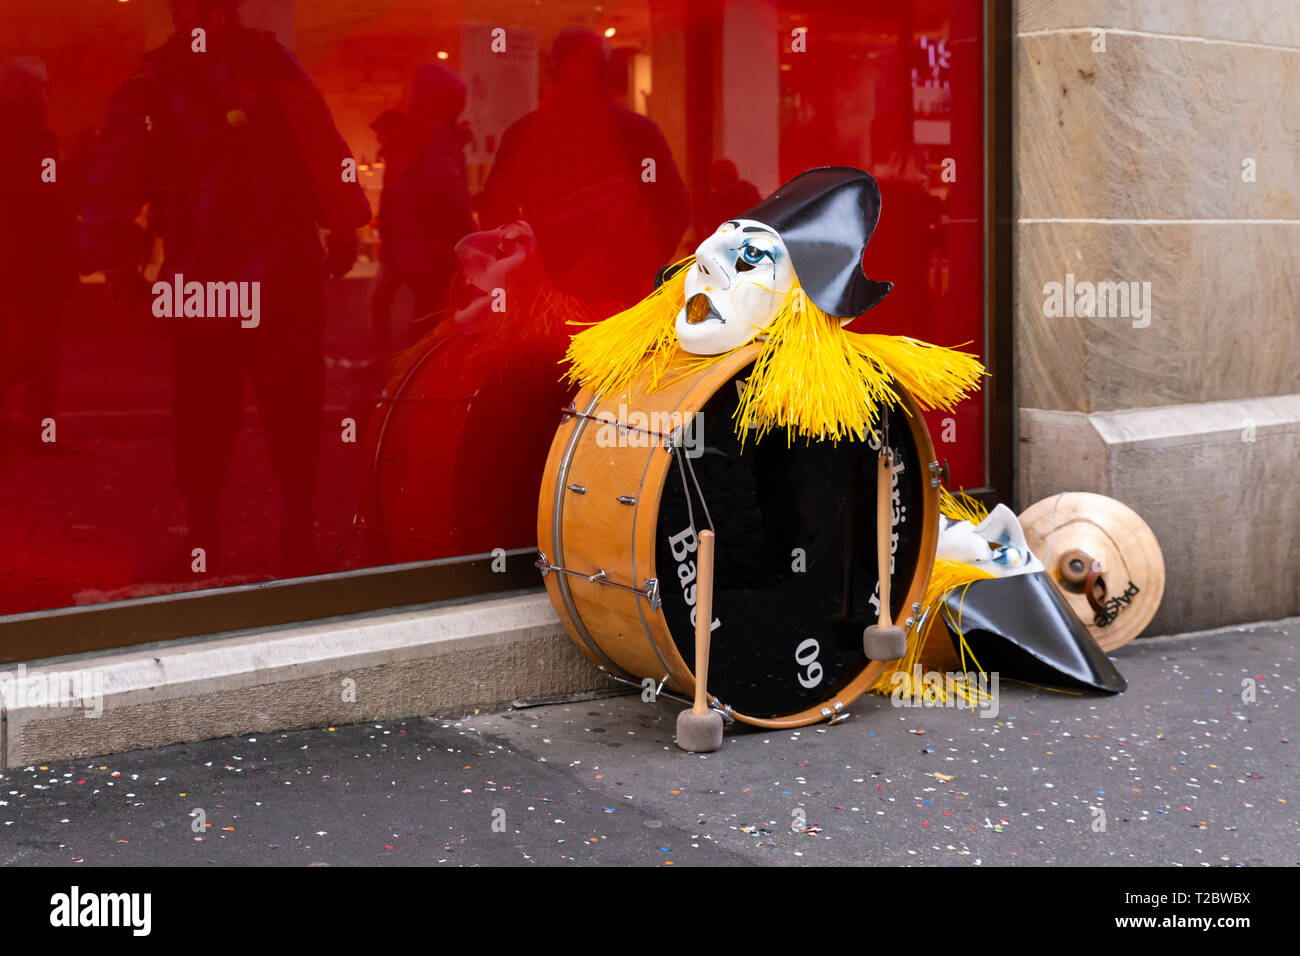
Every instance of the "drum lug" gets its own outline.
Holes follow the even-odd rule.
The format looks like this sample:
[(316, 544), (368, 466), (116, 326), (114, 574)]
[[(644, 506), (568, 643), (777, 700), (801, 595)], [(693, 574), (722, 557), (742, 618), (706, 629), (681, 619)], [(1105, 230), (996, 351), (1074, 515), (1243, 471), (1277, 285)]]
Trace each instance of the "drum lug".
[(538, 557), (534, 564), (540, 571), (543, 579), (549, 574), (552, 568), (548, 559), (544, 552), (537, 551)]
[(720, 714), (726, 724), (734, 724), (735, 720), (732, 708), (714, 697), (710, 704), (710, 709)]
[(587, 490), (585, 486), (575, 483), (566, 486), (568, 490), (576, 494), (586, 494)]
[(616, 500), (620, 503), (626, 505), (635, 505), (637, 500), (635, 496), (619, 495)]
[(661, 606), (661, 599), (658, 578), (648, 578), (643, 581), (642, 588), (644, 594), (650, 605), (651, 610), (658, 610)]
[(561, 410), (560, 425), (565, 424), (578, 414), (578, 410), (574, 404), (572, 402)]
[(917, 621), (917, 615), (920, 614), (922, 607), (919, 602), (915, 602), (911, 605), (912, 615), (908, 616), (903, 624), (905, 631), (910, 632), (913, 626)]
[(821, 708), (821, 715), (827, 719), (827, 726), (833, 726), (844, 721), (850, 716), (849, 712), (844, 710), (844, 704), (837, 700), (832, 703), (831, 707), (825, 707)]
[(595, 574), (587, 576), (587, 581), (594, 583), (604, 583), (607, 579), (607, 572), (603, 569), (599, 569)]
[(928, 463), (928, 470), (932, 473), (932, 477), (930, 481), (931, 486), (936, 488), (947, 485), (950, 477), (948, 461), (945, 458), (941, 465), (939, 461), (935, 460)]

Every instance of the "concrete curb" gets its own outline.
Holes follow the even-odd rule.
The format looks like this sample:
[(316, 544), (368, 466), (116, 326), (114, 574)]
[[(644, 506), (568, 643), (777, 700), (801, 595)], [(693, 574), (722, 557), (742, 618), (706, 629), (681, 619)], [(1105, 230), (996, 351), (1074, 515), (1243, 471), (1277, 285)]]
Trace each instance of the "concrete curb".
[[(295, 627), (243, 632), (185, 643), (60, 659), (47, 665), (17, 665), (0, 670), (0, 762), (9, 767), (252, 732), (460, 711), (502, 704), (517, 697), (566, 694), (609, 686), (610, 680), (587, 661), (566, 636), (545, 593), (334, 619)], [(64, 706), (50, 706), (62, 688)]]

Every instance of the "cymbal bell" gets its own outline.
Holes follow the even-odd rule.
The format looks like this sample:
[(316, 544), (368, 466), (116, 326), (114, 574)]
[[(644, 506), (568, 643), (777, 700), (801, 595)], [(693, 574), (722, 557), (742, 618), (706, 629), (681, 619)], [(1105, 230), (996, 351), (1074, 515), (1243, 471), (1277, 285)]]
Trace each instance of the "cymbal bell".
[(1164, 558), (1152, 529), (1132, 509), (1110, 497), (1086, 492), (1067, 492), (1040, 500), (1024, 510), (1019, 517), (1030, 549), (1043, 563), (1047, 573), (1104, 651), (1111, 652), (1132, 640), (1151, 622), (1162, 599), (1165, 582)]

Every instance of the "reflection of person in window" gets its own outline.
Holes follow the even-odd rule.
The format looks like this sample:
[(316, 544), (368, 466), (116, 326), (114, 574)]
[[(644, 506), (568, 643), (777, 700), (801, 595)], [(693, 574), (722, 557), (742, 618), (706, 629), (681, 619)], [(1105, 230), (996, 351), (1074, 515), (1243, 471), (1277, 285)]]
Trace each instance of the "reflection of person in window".
[[(257, 327), (241, 328), (240, 318), (188, 317), (167, 320), (173, 359), (173, 440), (177, 482), (189, 510), (189, 539), (150, 576), (192, 577), (191, 548), (203, 547), (208, 574), (220, 560), (220, 504), (243, 420), (245, 380), (251, 381), (280, 496), (281, 571), (289, 574), (316, 571), (312, 503), (320, 444), (324, 386), (323, 347), (324, 319), (323, 278), (344, 276), (356, 258), (356, 228), (370, 220), (369, 207), (358, 183), (340, 175), (349, 153), (318, 90), (295, 59), (271, 34), (242, 28), (237, 15), (238, 0), (170, 0), (176, 32), (164, 45), (146, 54), (141, 69), (115, 92), (95, 151), (81, 230), (82, 272), (105, 270), (121, 299), (132, 298), (126, 288), (145, 284), (137, 270), (151, 240), (134, 221), (143, 205), (150, 204), (150, 228), (165, 243), (161, 281), (260, 283), (261, 317)], [(192, 33), (203, 29), (205, 51), (194, 51)], [(323, 257), (318, 227), (329, 230)]]
[(603, 39), (589, 30), (572, 26), (559, 32), (551, 49), (551, 90), (548, 102), (511, 125), (503, 135), (497, 157), (484, 188), (480, 212), (481, 227), (489, 230), (516, 219), (526, 220), (536, 233), (545, 269), (557, 287), (568, 293), (630, 305), (648, 292), (654, 273), (672, 257), (688, 222), (688, 196), (668, 146), (659, 128), (649, 119), (613, 103), (604, 85), (608, 51)]
[[(380, 351), (388, 351), (390, 311), (398, 290), (405, 284), (412, 288), (415, 316), (420, 319), (447, 307), (450, 284), (457, 266), (455, 242), (474, 230), (465, 165), (462, 134), (456, 123), (466, 103), (466, 87), (452, 71), (435, 63), (419, 67), (412, 84), (410, 117), (386, 115), (385, 122), (374, 127), (394, 145), (386, 154), (383, 190), (378, 215), (381, 269), (371, 304)], [(399, 346), (411, 344), (399, 338)]]
[(697, 243), (703, 241), (715, 231), (719, 223), (738, 217), (742, 212), (757, 204), (761, 197), (757, 188), (753, 183), (740, 179), (736, 163), (729, 159), (719, 158), (711, 164), (709, 174), (709, 193), (697, 206), (694, 228)]
[[(0, 200), (4, 221), (0, 234), (0, 404), (0, 413), (8, 394), (22, 386), (22, 422), (18, 445), (30, 449), (52, 447), (41, 442), (42, 422), (53, 416), (60, 371), (60, 316), (75, 285), (73, 216), (65, 200), (67, 188), (65, 169), (47, 166), (59, 156), (58, 140), (46, 124), (49, 101), (49, 80), (43, 62), (23, 55), (7, 63), (0, 72)], [(0, 466), (3, 470), (7, 439), (0, 417)]]

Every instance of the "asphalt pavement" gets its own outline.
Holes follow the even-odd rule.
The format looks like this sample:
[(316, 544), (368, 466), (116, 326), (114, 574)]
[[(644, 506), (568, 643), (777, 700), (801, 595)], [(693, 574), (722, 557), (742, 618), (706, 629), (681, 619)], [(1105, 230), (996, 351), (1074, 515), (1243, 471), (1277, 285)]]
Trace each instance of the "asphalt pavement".
[(1002, 681), (996, 718), (950, 708), (900, 707), (882, 696), (858, 700), (843, 723), (781, 732), (729, 727), (722, 750), (712, 755), (686, 755), (672, 742), (678, 701), (644, 702), (638, 693), (488, 713), (446, 715), (243, 736), (0, 771), (0, 866), (553, 865), (846, 865), (995, 866), (1050, 864), (1208, 866), (1297, 865), (1300, 861), (1300, 799), (1295, 751), (1298, 618), (1273, 624), (1133, 642), (1113, 655), (1130, 688), (1120, 696), (1063, 694)]

